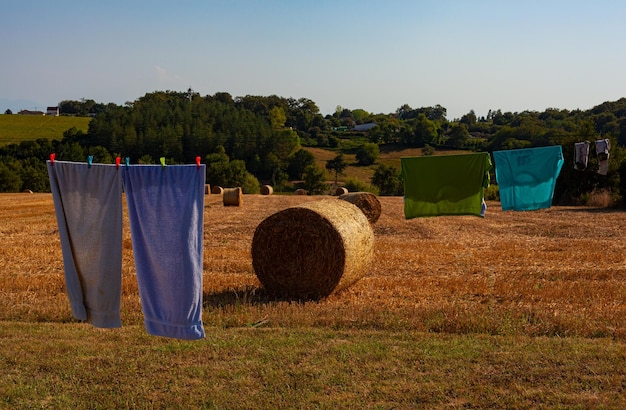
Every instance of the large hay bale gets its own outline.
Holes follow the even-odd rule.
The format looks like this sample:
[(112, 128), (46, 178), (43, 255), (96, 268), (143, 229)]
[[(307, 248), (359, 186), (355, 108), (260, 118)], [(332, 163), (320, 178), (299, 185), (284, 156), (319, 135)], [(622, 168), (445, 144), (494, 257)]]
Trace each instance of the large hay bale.
[(262, 195), (272, 195), (273, 193), (273, 187), (270, 185), (262, 185), (260, 191)]
[(297, 189), (295, 192), (296, 195), (306, 195), (309, 193), (304, 189)]
[(210, 194), (211, 190), (211, 188), (210, 184), (205, 184), (205, 195)]
[(216, 185), (211, 188), (211, 194), (215, 194), (222, 195), (224, 191), (225, 190), (221, 187)]
[(381, 205), (376, 195), (368, 192), (354, 192), (345, 194), (339, 196), (338, 199), (349, 202), (357, 206), (363, 213), (371, 224), (374, 224), (379, 218), (381, 214)]
[(318, 299), (350, 286), (365, 275), (373, 259), (374, 241), (374, 234), (370, 224), (362, 212), (356, 207), (343, 201), (325, 199), (318, 201), (309, 202), (280, 211), (263, 220), (256, 228), (252, 243), (252, 257), (253, 267), (258, 278), (270, 295), (299, 299)]
[(223, 202), (224, 206), (242, 206), (242, 200), (243, 196), (241, 187), (237, 187), (235, 188), (227, 188), (223, 190)]
[(334, 193), (335, 196), (338, 196), (346, 194), (349, 192), (347, 188), (343, 187), (337, 187)]

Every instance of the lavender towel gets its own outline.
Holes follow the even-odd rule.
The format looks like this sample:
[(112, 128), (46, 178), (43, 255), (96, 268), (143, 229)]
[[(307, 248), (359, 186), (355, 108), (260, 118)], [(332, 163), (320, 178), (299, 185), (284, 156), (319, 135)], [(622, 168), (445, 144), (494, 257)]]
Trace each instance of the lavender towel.
[(120, 311), (122, 251), (122, 173), (112, 165), (78, 163), (59, 161), (52, 163), (48, 160), (47, 166), (60, 238), (63, 258), (66, 289), (69, 299), (73, 316), (79, 320), (86, 321), (97, 327), (110, 328), (121, 326)]
[(205, 165), (177, 165), (163, 167), (158, 165), (136, 165), (124, 168), (124, 181), (137, 277), (146, 330), (153, 335), (183, 339), (199, 339), (205, 336), (202, 320), (203, 218), (204, 199)]

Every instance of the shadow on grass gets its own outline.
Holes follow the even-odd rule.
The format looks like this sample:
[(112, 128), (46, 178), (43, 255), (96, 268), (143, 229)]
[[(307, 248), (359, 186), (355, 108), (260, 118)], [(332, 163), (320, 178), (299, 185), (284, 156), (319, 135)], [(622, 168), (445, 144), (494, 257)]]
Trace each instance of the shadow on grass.
[(562, 208), (558, 209), (559, 212), (570, 213), (578, 213), (601, 214), (607, 214), (622, 213), (626, 212), (626, 208), (612, 207), (594, 208), (580, 207), (582, 208), (571, 207), (569, 208)]
[(232, 289), (215, 293), (203, 293), (203, 307), (223, 307), (241, 305), (262, 305), (279, 302), (302, 303), (315, 299), (299, 299), (277, 296), (270, 294), (262, 287), (250, 286), (246, 286), (241, 288)]

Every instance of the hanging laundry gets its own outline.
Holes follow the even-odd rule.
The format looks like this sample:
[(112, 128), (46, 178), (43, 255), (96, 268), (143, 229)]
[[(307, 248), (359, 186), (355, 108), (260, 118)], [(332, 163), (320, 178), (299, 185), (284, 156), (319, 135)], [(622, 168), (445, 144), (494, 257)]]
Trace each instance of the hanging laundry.
[(610, 154), (610, 140), (608, 139), (595, 140), (596, 153), (598, 160), (598, 169), (597, 173), (601, 175), (607, 175), (608, 171), (608, 162)]
[(575, 150), (574, 169), (582, 171), (586, 169), (588, 165), (588, 159), (590, 148), (590, 142), (588, 141), (581, 142), (575, 143)]
[(435, 156), (409, 157), (401, 157), (402, 176), (404, 183), (404, 211), (406, 219), (426, 216), (449, 215), (469, 215), (484, 216), (486, 204), (483, 208), (484, 191), (489, 185), (489, 170), (493, 167), (488, 153), (474, 153), (470, 154)]
[(180, 165), (168, 166), (138, 165), (125, 168), (124, 181), (138, 284), (146, 330), (153, 335), (184, 339), (199, 339), (205, 336), (202, 321), (203, 222), (204, 202), (205, 165)]
[(502, 210), (514, 210), (519, 211), (549, 208), (552, 203), (556, 181), (559, 175), (564, 161), (561, 146), (549, 146), (532, 148), (498, 151), (493, 151), (496, 178), (499, 188)]
[(114, 165), (78, 163), (59, 161), (47, 161), (47, 166), (63, 256), (65, 282), (73, 316), (94, 326), (104, 328), (121, 327), (120, 311), (122, 264), (122, 177)]

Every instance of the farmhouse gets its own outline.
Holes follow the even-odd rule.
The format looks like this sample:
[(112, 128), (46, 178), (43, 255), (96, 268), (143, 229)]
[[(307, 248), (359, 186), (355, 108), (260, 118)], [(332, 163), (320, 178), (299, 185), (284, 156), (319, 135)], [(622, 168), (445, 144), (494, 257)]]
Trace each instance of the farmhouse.
[(368, 131), (373, 128), (377, 126), (377, 124), (375, 123), (365, 123), (367, 124), (363, 124), (355, 125), (353, 128), (354, 131)]
[(27, 110), (22, 110), (18, 112), (18, 114), (23, 115), (43, 115), (45, 114), (41, 111)]
[(52, 107), (47, 107), (46, 113), (45, 115), (59, 116), (59, 108), (58, 106), (54, 106)]

